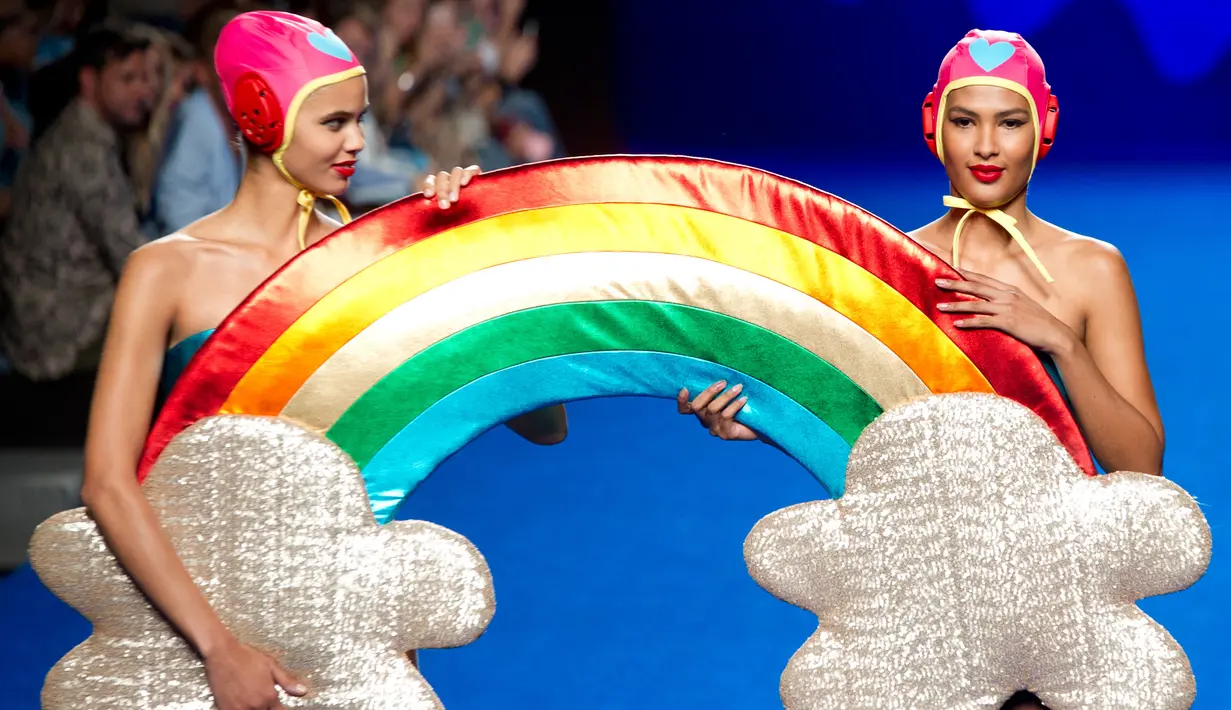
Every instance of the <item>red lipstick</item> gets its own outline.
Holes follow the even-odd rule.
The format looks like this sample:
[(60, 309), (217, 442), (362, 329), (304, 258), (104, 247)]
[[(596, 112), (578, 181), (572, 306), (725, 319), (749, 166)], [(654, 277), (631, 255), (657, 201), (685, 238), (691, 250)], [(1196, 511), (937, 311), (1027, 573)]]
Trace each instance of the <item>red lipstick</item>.
[(971, 172), (978, 181), (985, 183), (992, 183), (998, 180), (1002, 174), (1004, 169), (998, 166), (981, 164), (970, 167)]
[(348, 179), (354, 174), (356, 161), (351, 160), (337, 163), (332, 166), (335, 171), (343, 177)]

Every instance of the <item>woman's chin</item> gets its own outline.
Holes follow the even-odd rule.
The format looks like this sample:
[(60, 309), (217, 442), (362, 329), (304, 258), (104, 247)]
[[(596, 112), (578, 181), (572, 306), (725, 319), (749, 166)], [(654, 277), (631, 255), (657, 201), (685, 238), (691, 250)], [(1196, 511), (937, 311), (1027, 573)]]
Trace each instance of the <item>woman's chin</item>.
[(320, 196), (328, 196), (335, 197), (341, 195), (346, 192), (349, 187), (350, 179), (339, 176), (335, 174), (326, 178), (307, 185), (308, 189)]
[(1012, 190), (1014, 189), (1002, 180), (992, 183), (973, 182), (959, 187), (960, 191), (963, 198), (978, 209), (988, 210), (1000, 207), (1012, 200), (1020, 190)]

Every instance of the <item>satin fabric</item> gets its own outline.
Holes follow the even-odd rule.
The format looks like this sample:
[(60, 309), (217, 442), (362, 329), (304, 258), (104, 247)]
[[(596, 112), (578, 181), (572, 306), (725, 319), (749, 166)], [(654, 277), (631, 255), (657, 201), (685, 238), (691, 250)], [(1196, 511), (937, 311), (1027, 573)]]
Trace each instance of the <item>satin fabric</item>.
[[(785, 394), (828, 424), (851, 445), (865, 426), (883, 411), (876, 402), (838, 370), (787, 339), (734, 318), (691, 307), (636, 301), (616, 301), (553, 305), (512, 313), (483, 323), (437, 343), (384, 378), (355, 403), (328, 432), (328, 437), (349, 453), (362, 470), (393, 435), (440, 398), (492, 372), (541, 358), (594, 351), (631, 350), (674, 353), (721, 364), (746, 373)], [(676, 384), (657, 395), (673, 397), (683, 385)]]
[(707, 259), (666, 254), (605, 252), (555, 255), (518, 261), (479, 270), (430, 290), (390, 311), (336, 351), (299, 389), (280, 414), (322, 432), (333, 426), (348, 407), (386, 375), (433, 343), (505, 313), (557, 303), (608, 300), (637, 300), (692, 305), (736, 318), (783, 335), (840, 370), (885, 409), (903, 401), (930, 393), (930, 389), (894, 352), (848, 318), (803, 293), (778, 282)]
[(494, 372), (441, 399), (397, 433), (364, 470), (364, 478), (377, 519), (383, 522), (392, 518), (399, 504), (445, 459), (486, 430), (520, 412), (531, 411), (557, 401), (625, 395), (639, 395), (672, 398), (682, 383), (694, 390), (718, 379), (744, 383), (750, 401), (736, 419), (757, 430), (772, 431), (775, 442), (814, 476), (833, 498), (844, 493), (845, 465), (851, 447), (825, 423), (797, 403), (744, 372), (702, 360), (665, 353), (614, 351), (585, 353), (538, 360)]
[(208, 355), (193, 360), (155, 425), (142, 455), (139, 476), (143, 478), (169, 440), (192, 422), (218, 412), (240, 380), (265, 351), (315, 303), (347, 279), (402, 248), (466, 224), (504, 214), (570, 204), (643, 203), (680, 206), (720, 213), (772, 227), (812, 242), (850, 260), (891, 287), (928, 317), (969, 357), (997, 393), (1024, 404), (1045, 420), (1086, 472), (1094, 474), (1093, 462), (1070, 411), (1036, 355), (1023, 344), (997, 331), (963, 331), (936, 310), (936, 303), (954, 298), (934, 285), (937, 278), (958, 278), (957, 273), (905, 235), (873, 215), (832, 195), (755, 169), (705, 160), (671, 157), (602, 157), (563, 160), (503, 171), (479, 179), (467, 188), (467, 198), (447, 211), (438, 210), (420, 197), (411, 197), (368, 214), (319, 243), (288, 264), (233, 312), (204, 349)]
[[(233, 391), (222, 412), (276, 415), (315, 370), (337, 349), (398, 305), (448, 281), (488, 266), (552, 254), (603, 251), (653, 251), (687, 255), (728, 264), (795, 287), (850, 318), (899, 355), (922, 378), (944, 391), (993, 391), (969, 359), (922, 313), (905, 298), (846, 258), (782, 232), (712, 212), (659, 205), (577, 205), (506, 215), (459, 228), (441, 236), (415, 244), (365, 269), (314, 305), (266, 351)], [(501, 294), (477, 294), (499, 300)]]

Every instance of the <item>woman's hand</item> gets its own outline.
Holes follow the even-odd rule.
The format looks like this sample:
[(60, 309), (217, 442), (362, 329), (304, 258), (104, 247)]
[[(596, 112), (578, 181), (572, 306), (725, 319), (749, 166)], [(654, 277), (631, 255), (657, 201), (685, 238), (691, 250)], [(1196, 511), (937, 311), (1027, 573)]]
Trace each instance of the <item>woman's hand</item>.
[(499, 69), (500, 77), (510, 84), (519, 84), (535, 65), (538, 58), (538, 46), (537, 37), (523, 34), (507, 44), (501, 55)]
[(283, 708), (277, 691), (279, 687), (290, 695), (298, 697), (307, 694), (306, 686), (286, 670), (275, 660), (251, 647), (233, 640), (217, 651), (204, 657), (207, 676), (218, 710), (271, 710)]
[(945, 290), (974, 296), (982, 300), (958, 301), (937, 304), (941, 311), (953, 314), (972, 314), (972, 316), (955, 321), (954, 326), (966, 329), (997, 329), (1036, 349), (1053, 355), (1071, 347), (1079, 340), (1072, 329), (1018, 289), (986, 276), (965, 270), (959, 270), (965, 280), (959, 281), (944, 279), (937, 280), (937, 285)]
[(726, 381), (720, 381), (712, 385), (690, 401), (688, 389), (681, 389), (676, 400), (678, 412), (683, 415), (695, 415), (701, 424), (708, 429), (711, 434), (724, 440), (753, 441), (759, 438), (756, 432), (733, 419), (747, 402), (747, 397), (734, 398), (744, 389), (741, 384), (726, 390)]
[(460, 189), (468, 185), (473, 178), (481, 173), (481, 169), (476, 164), (466, 168), (456, 167), (450, 172), (442, 171), (434, 175), (429, 175), (425, 178), (423, 192), (425, 199), (430, 200), (436, 198), (440, 209), (446, 209), (459, 200)]

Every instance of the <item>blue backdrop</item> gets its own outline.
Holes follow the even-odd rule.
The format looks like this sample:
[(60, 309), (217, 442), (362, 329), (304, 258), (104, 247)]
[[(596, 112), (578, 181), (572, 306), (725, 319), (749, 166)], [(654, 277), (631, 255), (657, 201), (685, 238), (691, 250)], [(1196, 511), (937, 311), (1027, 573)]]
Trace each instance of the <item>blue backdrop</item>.
[(724, 0), (620, 0), (619, 108), (625, 137), (632, 151), (707, 153), (737, 149), (794, 156), (921, 163), (929, 159), (920, 134), (920, 107), (945, 53), (971, 28), (1019, 31), (1041, 53), (1061, 108), (1055, 161), (1231, 160), (1231, 134), (1223, 126), (1231, 108), (1231, 6), (1220, 0), (950, 0), (942, 3), (907, 0), (763, 0), (753, 3)]

